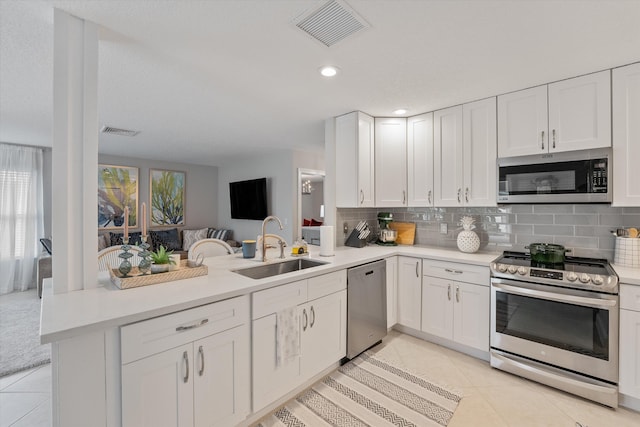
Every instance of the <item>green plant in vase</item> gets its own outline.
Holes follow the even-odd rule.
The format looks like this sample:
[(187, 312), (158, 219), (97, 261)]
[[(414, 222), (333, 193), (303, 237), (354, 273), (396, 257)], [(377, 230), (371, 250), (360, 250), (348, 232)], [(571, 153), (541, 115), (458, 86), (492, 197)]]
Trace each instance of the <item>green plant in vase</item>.
[(156, 251), (152, 251), (150, 256), (152, 261), (151, 270), (152, 273), (158, 273), (170, 271), (169, 270), (170, 265), (175, 264), (175, 263), (171, 257), (173, 251), (167, 251), (165, 247), (161, 245)]

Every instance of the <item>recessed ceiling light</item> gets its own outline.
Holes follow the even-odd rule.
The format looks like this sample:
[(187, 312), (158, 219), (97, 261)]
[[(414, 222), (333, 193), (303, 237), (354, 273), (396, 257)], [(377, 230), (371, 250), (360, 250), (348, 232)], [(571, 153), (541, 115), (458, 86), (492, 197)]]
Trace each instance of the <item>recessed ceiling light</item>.
[(400, 108), (402, 109), (397, 109), (392, 112), (397, 115), (402, 115), (407, 113), (407, 111), (408, 110)]
[(331, 77), (335, 76), (338, 72), (338, 68), (333, 66), (324, 66), (320, 68), (320, 74), (326, 77)]

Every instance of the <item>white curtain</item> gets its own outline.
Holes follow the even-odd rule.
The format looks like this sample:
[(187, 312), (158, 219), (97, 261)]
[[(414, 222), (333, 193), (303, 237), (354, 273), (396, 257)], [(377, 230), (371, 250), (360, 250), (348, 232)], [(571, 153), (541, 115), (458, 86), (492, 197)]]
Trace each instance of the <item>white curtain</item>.
[(0, 295), (16, 291), (23, 291), (35, 286), (36, 281), (37, 259), (40, 253), (39, 238), (44, 237), (43, 204), (43, 154), (42, 149), (8, 144), (0, 144)]

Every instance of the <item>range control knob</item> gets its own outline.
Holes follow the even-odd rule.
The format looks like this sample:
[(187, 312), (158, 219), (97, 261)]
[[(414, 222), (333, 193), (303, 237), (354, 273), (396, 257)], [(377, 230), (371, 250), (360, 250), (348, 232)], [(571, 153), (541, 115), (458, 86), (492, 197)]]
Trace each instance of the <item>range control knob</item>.
[(580, 282), (585, 283), (585, 284), (589, 282), (590, 282), (591, 278), (590, 277), (587, 273), (582, 273), (579, 277)]
[(512, 274), (516, 273), (516, 272), (518, 269), (518, 267), (514, 265), (510, 265), (508, 268), (508, 272)]
[(497, 269), (499, 270), (497, 271), (503, 272), (507, 271), (508, 266), (504, 264), (498, 264)]
[(567, 273), (566, 277), (569, 281), (573, 282), (577, 280), (578, 278), (577, 274), (575, 272), (571, 271)]
[(599, 275), (594, 275), (592, 279), (592, 282), (596, 285), (602, 285), (604, 281), (603, 277)]
[(526, 267), (522, 266), (520, 266), (517, 271), (518, 274), (523, 275), (523, 276), (527, 274), (528, 270)]

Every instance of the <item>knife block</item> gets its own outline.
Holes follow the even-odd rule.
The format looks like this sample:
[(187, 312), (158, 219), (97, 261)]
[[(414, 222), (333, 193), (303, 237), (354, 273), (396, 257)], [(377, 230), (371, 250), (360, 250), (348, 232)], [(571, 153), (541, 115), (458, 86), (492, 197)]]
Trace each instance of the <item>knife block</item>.
[(364, 247), (367, 244), (366, 239), (363, 240), (358, 238), (360, 231), (354, 229), (349, 236), (345, 242), (345, 246), (360, 248)]

